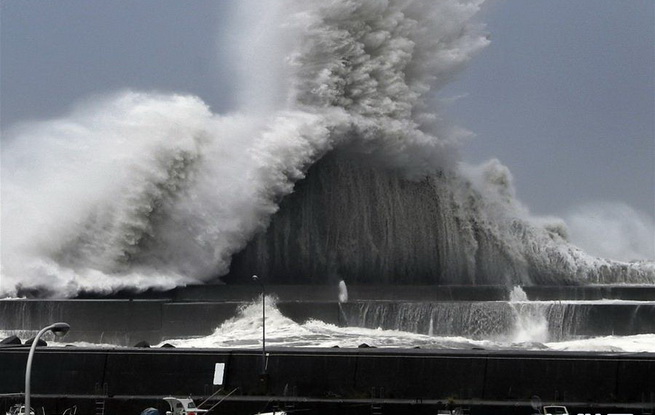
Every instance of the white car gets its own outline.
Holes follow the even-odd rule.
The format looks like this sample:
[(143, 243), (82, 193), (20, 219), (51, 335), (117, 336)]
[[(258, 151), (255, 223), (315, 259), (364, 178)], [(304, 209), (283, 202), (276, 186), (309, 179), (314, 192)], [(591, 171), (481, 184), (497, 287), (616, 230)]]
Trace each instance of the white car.
[[(26, 415), (25, 407), (24, 405), (16, 404), (11, 407), (8, 412), (5, 413), (8, 415)], [(30, 408), (29, 415), (35, 415), (35, 412), (33, 408)]]
[(166, 415), (194, 415), (203, 414), (209, 411), (205, 409), (198, 409), (192, 399), (187, 398), (166, 397), (162, 399), (168, 403), (170, 407), (170, 411), (166, 411)]
[(541, 411), (540, 413), (544, 415), (569, 415), (569, 413), (566, 407), (564, 406), (543, 406)]

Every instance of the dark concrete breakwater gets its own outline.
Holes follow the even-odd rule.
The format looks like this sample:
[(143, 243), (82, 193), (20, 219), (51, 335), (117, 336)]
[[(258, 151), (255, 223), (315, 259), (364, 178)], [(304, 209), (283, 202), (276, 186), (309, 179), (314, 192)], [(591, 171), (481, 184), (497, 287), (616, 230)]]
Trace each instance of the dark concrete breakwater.
[[(260, 292), (259, 286), (234, 286), (211, 285), (183, 287), (167, 292), (118, 293), (109, 298), (49, 299), (14, 299), (0, 300), (0, 330), (27, 339), (42, 327), (56, 321), (66, 321), (74, 328), (66, 337), (67, 342), (83, 341), (131, 347), (142, 340), (154, 345), (168, 339), (209, 335), (225, 321), (236, 316), (240, 307), (256, 298)], [(349, 302), (341, 304), (337, 302), (337, 286), (269, 286), (266, 291), (277, 297), (277, 307), (283, 315), (299, 323), (314, 319), (337, 325), (392, 329), (453, 336), (493, 336), (508, 328), (519, 309), (507, 303), (510, 291), (504, 286), (357, 286), (349, 287)], [(568, 287), (523, 287), (530, 300), (595, 300), (610, 298), (632, 301), (601, 303), (568, 303), (532, 304), (522, 306), (536, 308), (548, 319), (552, 340), (579, 336), (628, 335), (655, 332), (655, 286), (572, 286)]]
[[(193, 396), (197, 403), (217, 390), (234, 391), (219, 407), (221, 414), (253, 414), (264, 409), (281, 408), (302, 410), (314, 414), (435, 414), (444, 409), (468, 408), (470, 414), (532, 414), (531, 399), (536, 395), (545, 403), (564, 403), (572, 414), (643, 414), (655, 412), (655, 353), (616, 353), (507, 350), (464, 350), (345, 348), (267, 348), (267, 375), (262, 377), (261, 350), (216, 349), (47, 347), (37, 349), (32, 380), (33, 402), (36, 407), (44, 406), (49, 413), (60, 413), (66, 408), (77, 404), (80, 413), (97, 413), (95, 405), (102, 405), (107, 415), (137, 413), (150, 405), (165, 411), (164, 395)], [(56, 321), (67, 321), (73, 328), (64, 340), (131, 346), (143, 340), (153, 345), (171, 338), (209, 335), (223, 322), (236, 315), (240, 306), (254, 300), (261, 292), (257, 285), (213, 285), (182, 287), (166, 292), (124, 292), (102, 297), (88, 294), (76, 299), (0, 299), (0, 331), (27, 339), (42, 327)], [(501, 316), (521, 311), (509, 302), (509, 288), (502, 286), (348, 286), (349, 302), (338, 303), (338, 288), (334, 286), (266, 286), (267, 292), (275, 295), (280, 313), (299, 323), (312, 318), (335, 324), (396, 328), (403, 315), (411, 315), (420, 333), (426, 320), (437, 335), (441, 316), (464, 315), (470, 310), (476, 315)], [(578, 335), (655, 333), (655, 286), (569, 286), (565, 287), (523, 287), (532, 307), (544, 307), (544, 316), (568, 323), (558, 328), (560, 333)], [(0, 347), (0, 412), (21, 399), (27, 353), (26, 345)], [(611, 298), (630, 301), (560, 304), (551, 300), (598, 300)], [(224, 365), (223, 385), (215, 385), (216, 364)], [(461, 327), (454, 324), (442, 329), (467, 332), (463, 322)], [(503, 319), (493, 319), (491, 327), (503, 326)], [(219, 393), (210, 403), (222, 399)], [(548, 304), (531, 303), (540, 299)]]
[[(74, 327), (65, 338), (65, 342), (85, 342), (123, 346), (132, 346), (141, 341), (156, 345), (169, 339), (207, 336), (228, 319), (235, 317), (244, 302), (173, 302), (159, 300), (0, 300), (0, 330), (8, 334), (16, 334), (24, 340), (34, 336), (40, 328), (57, 321), (65, 321)], [(496, 335), (510, 329), (513, 315), (511, 305), (506, 303), (484, 302), (457, 302), (407, 303), (387, 301), (362, 301), (346, 303), (311, 301), (304, 302), (280, 301), (276, 306), (283, 315), (299, 323), (314, 319), (341, 326), (353, 326), (411, 331), (427, 334), (432, 326), (433, 335), (466, 336), (483, 338)], [(587, 336), (629, 335), (655, 332), (655, 304), (644, 304), (548, 305), (546, 311), (550, 311), (549, 324), (552, 340), (559, 340), (566, 337)], [(488, 320), (478, 321), (468, 318), (482, 313), (497, 317), (491, 325)]]
[[(356, 349), (275, 348), (268, 350), (266, 376), (262, 376), (262, 353), (256, 350), (214, 349), (167, 349), (47, 347), (37, 349), (32, 377), (33, 404), (59, 414), (66, 407), (77, 404), (80, 413), (94, 413), (96, 404), (102, 402), (106, 414), (137, 413), (149, 405), (165, 410), (164, 396), (195, 397), (197, 403), (221, 388), (234, 392), (221, 404), (217, 413), (244, 414), (275, 407), (321, 413), (368, 414), (373, 413), (434, 414), (441, 409), (467, 408), (471, 414), (531, 414), (530, 399), (537, 395), (545, 403), (560, 403), (568, 406), (571, 413), (647, 413), (655, 408), (655, 353), (601, 353), (522, 351), (387, 349), (362, 348)], [(23, 387), (27, 347), (0, 347), (0, 400), (5, 406), (18, 399)], [(217, 363), (223, 370), (223, 377), (217, 369)]]

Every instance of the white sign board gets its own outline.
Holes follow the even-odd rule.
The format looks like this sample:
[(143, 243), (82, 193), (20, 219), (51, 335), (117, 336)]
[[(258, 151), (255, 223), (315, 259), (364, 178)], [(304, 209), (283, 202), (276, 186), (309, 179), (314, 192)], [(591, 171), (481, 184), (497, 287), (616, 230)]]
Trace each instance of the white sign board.
[(216, 363), (215, 366), (213, 381), (213, 385), (223, 385), (224, 380), (225, 364), (226, 363)]

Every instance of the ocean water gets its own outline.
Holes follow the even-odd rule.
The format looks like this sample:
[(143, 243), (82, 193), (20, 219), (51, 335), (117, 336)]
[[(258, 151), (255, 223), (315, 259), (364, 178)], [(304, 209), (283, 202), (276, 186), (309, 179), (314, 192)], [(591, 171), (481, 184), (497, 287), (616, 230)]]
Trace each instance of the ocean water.
[[(444, 336), (393, 329), (371, 328), (356, 326), (342, 327), (316, 320), (312, 320), (299, 324), (284, 316), (276, 307), (274, 298), (266, 297), (266, 345), (273, 347), (333, 347), (354, 348), (364, 345), (388, 348), (465, 349), (477, 348), (495, 350), (519, 349), (524, 350), (595, 351), (616, 352), (655, 352), (655, 333), (614, 336), (572, 336), (554, 341), (548, 331), (548, 323), (543, 314), (531, 312), (519, 314), (505, 332), (497, 333), (489, 339), (476, 339), (464, 336)], [(262, 336), (262, 305), (260, 300), (242, 307), (238, 315), (220, 325), (210, 336), (179, 339), (167, 339), (160, 344), (168, 343), (177, 347), (202, 348), (261, 348)], [(619, 304), (654, 305), (655, 302), (641, 302), (610, 300), (603, 301), (577, 301), (565, 302), (571, 304)], [(549, 305), (555, 302), (530, 302), (526, 301), (519, 304)]]
[[(364, 346), (382, 348), (416, 348), (441, 350), (452, 349), (588, 351), (593, 352), (655, 352), (655, 332), (644, 331), (643, 327), (652, 328), (652, 322), (646, 321), (655, 309), (655, 301), (603, 300), (530, 301), (520, 287), (512, 289), (509, 301), (408, 302), (372, 301), (347, 302), (347, 288), (342, 282), (339, 293), (339, 305), (343, 324), (337, 325), (314, 319), (298, 322), (286, 317), (277, 306), (277, 299), (273, 296), (266, 296), (266, 321), (265, 330), (267, 347), (325, 347), (355, 348)], [(236, 315), (222, 323), (209, 335), (187, 336), (183, 338), (166, 338), (154, 347), (170, 344), (182, 348), (259, 349), (262, 345), (262, 303), (260, 299), (242, 305)], [(78, 347), (123, 348), (115, 343), (69, 342), (46, 333), (44, 338), (51, 346), (74, 345)], [(36, 330), (0, 330), (0, 338), (16, 335), (24, 340), (35, 336)], [(613, 322), (611, 313), (603, 312), (591, 319), (595, 310), (605, 307), (616, 309), (629, 318)], [(610, 333), (616, 329), (621, 335)]]
[[(652, 261), (623, 262), (590, 256), (567, 241), (564, 221), (533, 219), (515, 195), (510, 171), (496, 159), (477, 166), (463, 166), (457, 153), (469, 134), (443, 119), (437, 93), (454, 79), (490, 41), (480, 17), (483, 0), (405, 1), (401, 0), (270, 1), (265, 4), (240, 2), (234, 27), (234, 50), (244, 51), (235, 64), (240, 80), (235, 101), (240, 103), (230, 114), (214, 114), (200, 96), (123, 90), (84, 101), (63, 117), (26, 123), (3, 132), (2, 171), (2, 250), (0, 296), (15, 296), (29, 291), (47, 297), (71, 297), (82, 291), (108, 293), (122, 289), (166, 288), (212, 280), (229, 272), (233, 256), (267, 230), (275, 213), (312, 166), (334, 152), (345, 153), (356, 164), (375, 166), (380, 171), (394, 171), (395, 183), (383, 183), (378, 173), (355, 183), (362, 188), (380, 188), (378, 211), (369, 210), (359, 223), (366, 229), (349, 225), (349, 205), (341, 205), (338, 229), (303, 210), (303, 217), (317, 229), (352, 230), (354, 238), (327, 234), (343, 253), (330, 265), (351, 270), (381, 264), (381, 272), (397, 274), (394, 265), (409, 276), (418, 264), (423, 274), (458, 284), (479, 283), (484, 276), (492, 276), (497, 284), (575, 283), (655, 283), (655, 265)], [(367, 207), (351, 177), (339, 192), (353, 197), (341, 199)], [(314, 260), (314, 246), (300, 238), (296, 252), (310, 251)], [(330, 263), (330, 249), (317, 251)], [(415, 239), (424, 242), (419, 251), (412, 244)], [(356, 253), (378, 252), (373, 259)], [(421, 191), (413, 192), (415, 183), (423, 183)]]
[[(81, 291), (108, 293), (123, 289), (167, 288), (208, 281), (228, 273), (233, 256), (267, 230), (281, 203), (316, 163), (339, 150), (351, 159), (395, 174), (397, 182), (384, 182), (381, 175), (348, 178), (343, 193), (370, 214), (358, 222), (366, 225), (365, 233), (348, 222), (348, 205), (337, 213), (338, 228), (303, 210), (303, 221), (320, 229), (350, 229), (358, 238), (331, 239), (350, 256), (333, 265), (399, 264), (411, 273), (415, 262), (462, 285), (479, 281), (479, 275), (496, 275), (499, 284), (570, 283), (655, 283), (655, 263), (649, 261), (622, 262), (591, 256), (569, 242), (565, 224), (557, 218), (544, 222), (533, 218), (515, 195), (511, 172), (496, 159), (474, 167), (461, 164), (457, 152), (470, 134), (442, 119), (437, 92), (459, 74), (490, 41), (480, 17), (483, 0), (399, 0), (269, 1), (244, 1), (235, 50), (249, 51), (239, 59), (238, 108), (229, 114), (214, 114), (200, 96), (123, 90), (80, 104), (62, 118), (32, 122), (7, 131), (2, 150), (2, 235), (0, 297), (15, 296), (29, 290), (45, 297), (73, 297)], [(655, 333), (595, 336), (568, 330), (566, 309), (575, 306), (602, 306), (612, 302), (533, 302), (516, 289), (510, 301), (483, 305), (468, 303), (454, 307), (349, 303), (345, 286), (341, 291), (342, 310), (349, 318), (349, 326), (341, 327), (314, 320), (298, 324), (279, 313), (273, 298), (267, 299), (266, 340), (270, 347), (406, 347), (655, 352)], [(178, 347), (261, 348), (261, 303), (253, 303), (205, 337), (164, 340)], [(380, 189), (379, 210), (373, 213), (355, 185)], [(425, 251), (417, 251), (411, 243), (420, 236), (408, 225), (417, 221)], [(313, 253), (314, 246), (301, 238), (297, 246)], [(356, 252), (382, 252), (378, 258), (364, 258)], [(432, 199), (409, 198), (402, 188)], [(258, 25), (256, 14), (267, 17), (266, 25)], [(420, 193), (413, 190), (418, 182), (424, 184)], [(631, 305), (653, 306), (651, 301)], [(416, 315), (416, 325), (407, 324)]]

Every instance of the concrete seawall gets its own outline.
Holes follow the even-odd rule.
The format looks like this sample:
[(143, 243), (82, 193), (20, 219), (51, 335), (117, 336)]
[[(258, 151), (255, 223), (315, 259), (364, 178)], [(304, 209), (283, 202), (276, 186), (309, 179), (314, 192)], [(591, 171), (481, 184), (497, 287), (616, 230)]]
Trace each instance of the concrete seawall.
[[(536, 394), (545, 402), (567, 403), (570, 413), (652, 413), (655, 406), (655, 353), (599, 353), (504, 350), (339, 349), (269, 348), (267, 390), (261, 380), (261, 355), (259, 350), (139, 348), (124, 347), (106, 348), (50, 347), (37, 349), (32, 387), (36, 406), (44, 406), (56, 413), (76, 403), (82, 413), (94, 413), (96, 400), (106, 401), (108, 414), (139, 413), (144, 407), (161, 405), (163, 395), (207, 397), (219, 387), (212, 384), (215, 363), (225, 363), (225, 390), (239, 389), (220, 409), (225, 414), (254, 413), (278, 401), (319, 414), (370, 414), (378, 404), (385, 404), (385, 413), (433, 415), (448, 404), (470, 407), (472, 414), (530, 414), (530, 398)], [(67, 321), (73, 328), (65, 338), (66, 342), (84, 341), (129, 346), (143, 340), (153, 344), (172, 338), (208, 335), (225, 320), (234, 317), (241, 306), (259, 296), (258, 286), (196, 286), (180, 288), (168, 292), (116, 293), (111, 299), (88, 297), (71, 300), (0, 299), (0, 331), (18, 334), (25, 341), (40, 328), (55, 321)], [(273, 286), (266, 289), (277, 296), (279, 312), (299, 323), (311, 318), (339, 325), (363, 307), (421, 306), (427, 308), (508, 300), (508, 288), (496, 286), (471, 287), (457, 286), (413, 287), (349, 286), (350, 302), (339, 307), (336, 287)], [(523, 287), (530, 300), (594, 300), (616, 298), (639, 301), (574, 305), (584, 319), (579, 333), (596, 334), (655, 332), (655, 287), (590, 286), (586, 287)], [(23, 387), (27, 347), (0, 347), (0, 412), (16, 399)]]
[[(280, 348), (269, 350), (267, 389), (263, 390), (261, 379), (261, 352), (257, 350), (121, 349), (53, 348), (39, 348), (34, 363), (32, 390), (44, 399), (68, 396), (102, 398), (140, 396), (155, 399), (169, 395), (188, 396), (208, 396), (220, 387), (213, 384), (215, 363), (225, 363), (224, 389), (239, 388), (234, 397), (268, 396), (334, 400), (371, 398), (411, 400), (416, 403), (441, 401), (525, 403), (536, 394), (545, 402), (608, 404), (651, 408), (655, 399), (655, 354), (543, 352), (488, 351), (436, 351), (413, 349), (303, 349)], [(4, 375), (0, 378), (0, 395), (23, 391), (27, 347), (0, 348), (0, 366)]]
[[(181, 395), (208, 396), (219, 387), (213, 384), (215, 363), (225, 363), (224, 387), (228, 389), (239, 388), (238, 396), (262, 395), (344, 399), (368, 397), (421, 400), (511, 401), (525, 402), (536, 394), (546, 401), (652, 405), (655, 400), (655, 354), (641, 353), (633, 354), (621, 353), (593, 354), (587, 353), (483, 351), (435, 351), (412, 349), (273, 349), (268, 351), (268, 389), (263, 391), (259, 375), (261, 371), (261, 352), (256, 350), (120, 349), (54, 348), (40, 348), (34, 362), (32, 389), (36, 394), (58, 396), (152, 396)], [(27, 351), (26, 347), (0, 348), (0, 366), (4, 375), (0, 378), (0, 395), (22, 391)]]
[[(0, 300), (0, 330), (17, 334), (25, 340), (33, 335), (41, 328), (55, 321), (65, 321), (75, 328), (66, 336), (66, 342), (76, 342), (80, 341), (123, 346), (131, 346), (141, 341), (156, 344), (166, 339), (208, 335), (222, 323), (236, 315), (243, 302), (171, 302), (162, 300)], [(333, 324), (341, 324), (338, 303), (306, 302), (278, 303), (279, 310), (288, 317), (301, 323), (312, 317)]]
[[(237, 315), (239, 307), (247, 303), (238, 301), (200, 301), (192, 302), (168, 300), (0, 300), (0, 331), (18, 335), (24, 340), (33, 336), (37, 330), (55, 321), (67, 321), (73, 328), (66, 338), (67, 342), (86, 342), (124, 346), (132, 346), (141, 341), (156, 344), (168, 339), (209, 335), (225, 321)], [(381, 327), (391, 329), (408, 330), (407, 328), (394, 326), (393, 316), (399, 304), (403, 307), (423, 307), (423, 333), (428, 333), (427, 325), (435, 308), (454, 307), (453, 302), (414, 303), (354, 301), (343, 305), (341, 309), (336, 301), (278, 301), (277, 306), (282, 314), (299, 323), (314, 319), (337, 325), (357, 325), (363, 310), (375, 309), (390, 317), (389, 321), (373, 321), (373, 328)], [(635, 304), (610, 304), (576, 305), (574, 311), (581, 316), (574, 328), (576, 335), (594, 336), (607, 335), (625, 335), (655, 332), (655, 303)], [(439, 333), (435, 330), (435, 334), (459, 335), (465, 332)], [(489, 307), (497, 308), (497, 304), (487, 303)], [(485, 332), (481, 328), (475, 327), (476, 331)]]
[[(491, 301), (508, 300), (511, 287), (500, 285), (349, 285), (348, 289), (350, 301), (367, 301), (371, 300), (390, 301)], [(77, 299), (157, 299), (177, 302), (220, 301), (249, 301), (260, 295), (260, 288), (257, 284), (236, 285), (206, 284), (178, 287), (168, 291), (159, 291), (149, 290), (144, 292), (122, 291), (110, 294), (81, 293)], [(613, 299), (649, 301), (655, 300), (655, 285), (642, 286), (620, 285), (581, 285), (579, 286), (526, 286), (522, 287), (530, 300), (590, 300)], [(267, 285), (265, 290), (284, 302), (306, 301), (323, 302), (337, 301), (338, 289), (336, 282), (332, 285)]]

